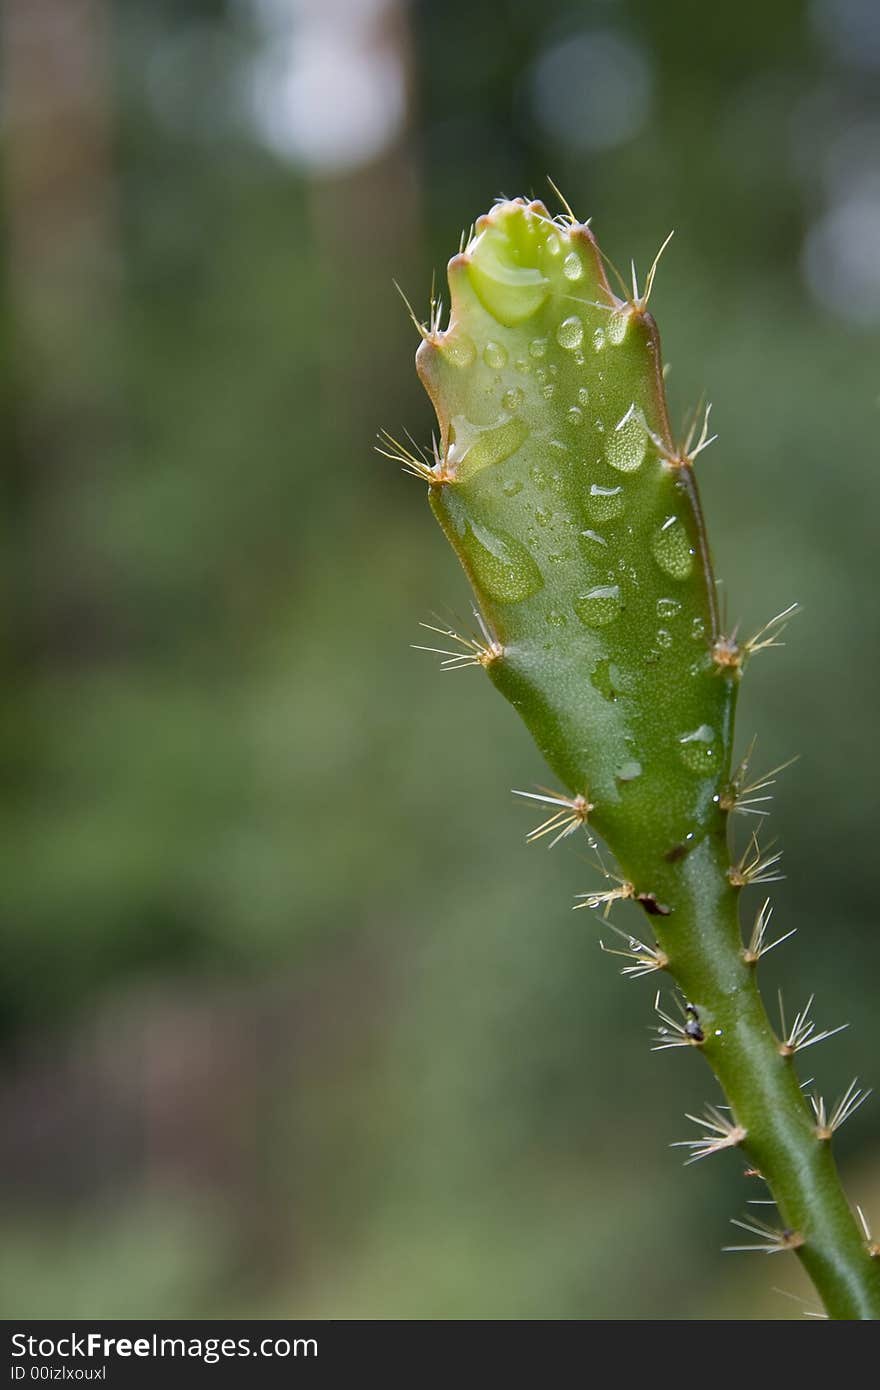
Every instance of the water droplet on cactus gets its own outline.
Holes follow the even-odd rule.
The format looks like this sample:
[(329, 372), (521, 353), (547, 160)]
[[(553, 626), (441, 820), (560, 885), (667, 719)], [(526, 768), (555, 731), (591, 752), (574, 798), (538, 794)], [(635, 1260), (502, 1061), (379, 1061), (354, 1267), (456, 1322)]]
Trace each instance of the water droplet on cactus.
[(555, 383), (550, 382), (542, 387), (542, 396), (546, 399), (551, 399), (555, 393)]
[(678, 517), (670, 515), (654, 534), (652, 541), (652, 552), (659, 567), (670, 577), (679, 580), (687, 578), (692, 571), (694, 554), (686, 529)]
[(691, 635), (694, 640), (699, 641), (704, 639), (706, 630), (704, 621), (701, 617), (696, 617), (692, 620), (691, 629)]
[(450, 433), (450, 458), (455, 464), (456, 477), (464, 481), (486, 468), (504, 461), (517, 451), (528, 436), (528, 428), (520, 418), (514, 417), (496, 426), (476, 427), (463, 416), (453, 417)]
[(582, 424), (583, 420), (583, 411), (577, 406), (571, 406), (567, 412), (567, 418), (570, 424), (576, 426)]
[(681, 759), (690, 770), (707, 775), (711, 774), (719, 764), (719, 748), (716, 742), (715, 731), (708, 724), (702, 724), (696, 729), (681, 736), (678, 741)]
[(472, 365), (476, 357), (476, 347), (472, 339), (467, 335), (457, 330), (455, 333), (443, 335), (441, 343), (441, 350), (445, 358), (456, 367), (464, 369)]
[(598, 327), (594, 330), (593, 337), (593, 347), (596, 352), (602, 351), (606, 345), (606, 337), (604, 329)]
[(508, 359), (508, 354), (506, 348), (501, 344), (490, 340), (486, 345), (483, 352), (483, 358), (486, 365), (494, 370), (500, 370), (506, 366)]
[(578, 399), (582, 407), (585, 406), (589, 403), (589, 390), (585, 385), (578, 388)]
[(604, 521), (613, 519), (622, 515), (625, 505), (625, 501), (622, 486), (606, 487), (596, 484), (592, 484), (587, 500), (587, 509), (592, 519), (596, 521)]
[(524, 399), (524, 393), (521, 387), (513, 387), (504, 392), (502, 399), (502, 404), (507, 411), (514, 412), (520, 408)]
[(639, 419), (633, 413), (628, 413), (607, 436), (605, 446), (607, 461), (617, 470), (623, 472), (636, 471), (642, 464), (646, 455), (647, 439), (645, 431)]
[(516, 477), (508, 477), (502, 483), (502, 491), (506, 497), (511, 497), (516, 496), (521, 492), (523, 485), (522, 481)]
[(594, 545), (603, 547), (607, 546), (607, 540), (599, 533), (593, 530), (588, 529), (581, 532), (581, 536)]
[(657, 600), (656, 607), (657, 616), (663, 619), (669, 619), (678, 615), (681, 610), (681, 603), (677, 599), (669, 597), (662, 597)]
[(662, 649), (669, 649), (673, 644), (673, 638), (668, 629), (660, 628), (655, 635), (655, 640), (658, 646)]
[(547, 338), (535, 338), (529, 344), (529, 353), (532, 358), (537, 359), (541, 359), (546, 355), (547, 349)]
[(563, 273), (568, 280), (573, 282), (579, 280), (583, 275), (583, 265), (580, 257), (577, 252), (571, 251), (565, 258), (563, 265)]
[(616, 774), (616, 778), (619, 782), (626, 783), (636, 780), (641, 775), (643, 770), (642, 765), (638, 760), (632, 759), (625, 762), (618, 770)]
[(560, 324), (556, 335), (558, 344), (566, 349), (571, 350), (578, 348), (583, 340), (584, 330), (582, 320), (574, 315), (567, 318)]
[(555, 628), (559, 628), (567, 625), (567, 618), (564, 613), (557, 609), (551, 609), (547, 615), (547, 624)]
[(545, 248), (548, 255), (555, 257), (559, 255), (561, 251), (561, 245), (559, 237), (555, 233), (551, 232), (547, 237), (545, 244)]
[(617, 699), (619, 688), (619, 671), (609, 658), (603, 658), (597, 662), (590, 675), (590, 680), (595, 689), (607, 700), (612, 702)]
[(574, 601), (573, 606), (578, 617), (586, 626), (593, 627), (604, 626), (614, 621), (619, 615), (623, 606), (619, 586), (615, 584), (594, 587)]
[(630, 312), (627, 307), (611, 314), (609, 319), (607, 332), (608, 340), (614, 345), (619, 345), (624, 341), (630, 322)]
[(535, 462), (530, 465), (529, 471), (530, 477), (535, 486), (541, 490), (547, 489), (548, 483), (548, 479), (546, 471), (539, 462)]
[(466, 525), (462, 543), (476, 586), (498, 601), (513, 603), (522, 601), (542, 588), (543, 578), (537, 564), (522, 544), (513, 537), (502, 531), (493, 531), (475, 522)]

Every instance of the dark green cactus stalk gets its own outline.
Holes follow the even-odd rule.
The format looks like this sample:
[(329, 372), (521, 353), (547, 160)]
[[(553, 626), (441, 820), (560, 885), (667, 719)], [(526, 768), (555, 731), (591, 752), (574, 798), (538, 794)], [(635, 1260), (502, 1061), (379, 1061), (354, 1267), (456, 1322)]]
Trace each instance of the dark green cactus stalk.
[(469, 577), (479, 605), (484, 639), (460, 639), (450, 664), (478, 664), (518, 710), (563, 788), (558, 795), (534, 794), (547, 816), (533, 834), (559, 839), (583, 826), (604, 838), (621, 870), (609, 892), (584, 896), (588, 906), (608, 908), (615, 898), (633, 898), (646, 910), (654, 938), (626, 949), (631, 974), (666, 973), (679, 993), (679, 1017), (659, 1010), (657, 1047), (687, 1046), (703, 1054), (726, 1094), (729, 1111), (707, 1110), (703, 1135), (687, 1143), (693, 1159), (736, 1146), (768, 1185), (778, 1208), (778, 1225), (745, 1220), (750, 1236), (739, 1248), (796, 1251), (834, 1319), (880, 1318), (880, 1261), (843, 1195), (831, 1150), (830, 1135), (865, 1096), (853, 1086), (830, 1115), (817, 1097), (808, 1106), (795, 1071), (794, 1054), (820, 1039), (806, 1009), (778, 1036), (770, 1024), (755, 982), (770, 910), (764, 904), (744, 947), (738, 912), (743, 887), (772, 881), (777, 856), (764, 856), (755, 837), (740, 860), (730, 859), (728, 820), (770, 781), (748, 782), (747, 762), (732, 772), (733, 716), (742, 669), (755, 651), (774, 642), (787, 613), (746, 644), (722, 632), (693, 463), (708, 433), (676, 443), (669, 429), (657, 328), (647, 309), (653, 270), (643, 292), (619, 299), (611, 290), (593, 234), (570, 215), (553, 219), (541, 203), (518, 200), (496, 204), (449, 266), (450, 318), (444, 330), (434, 309), (417, 354), (417, 369), (436, 409), (441, 435), (430, 461), (404, 451), (402, 462), (428, 484), (430, 505)]

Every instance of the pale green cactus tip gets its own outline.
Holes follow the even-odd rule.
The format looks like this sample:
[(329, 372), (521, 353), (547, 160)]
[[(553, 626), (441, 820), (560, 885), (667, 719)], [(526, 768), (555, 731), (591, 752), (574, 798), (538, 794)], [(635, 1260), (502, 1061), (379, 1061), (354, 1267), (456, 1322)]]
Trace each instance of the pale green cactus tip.
[(543, 203), (518, 199), (495, 204), (449, 263), (449, 325), (434, 298), (417, 353), (417, 369), (436, 410), (441, 434), (427, 456), (384, 437), (382, 449), (428, 485), (431, 507), (472, 582), (480, 633), (470, 637), (426, 624), (453, 645), (436, 647), (446, 668), (480, 666), (517, 709), (565, 790), (520, 793), (541, 807), (544, 817), (527, 838), (555, 844), (582, 827), (601, 835), (619, 861), (620, 877), (599, 865), (616, 886), (584, 896), (580, 905), (609, 910), (617, 900), (634, 899), (651, 915), (656, 941), (646, 944), (626, 936), (624, 973), (632, 978), (667, 970), (682, 992), (678, 1017), (658, 1009), (657, 1050), (683, 1046), (701, 1050), (727, 1093), (728, 1110), (707, 1109), (701, 1138), (686, 1143), (694, 1159), (736, 1146), (770, 1186), (782, 1227), (762, 1226), (760, 1249), (794, 1249), (819, 1287), (831, 1317), (880, 1317), (880, 1276), (875, 1247), (856, 1224), (842, 1193), (827, 1138), (854, 1109), (852, 1089), (830, 1116), (817, 1099), (810, 1113), (791, 1063), (796, 1051), (838, 1031), (814, 1032), (809, 1005), (779, 1037), (772, 1031), (756, 986), (754, 966), (787, 935), (768, 943), (769, 902), (764, 903), (744, 946), (737, 913), (742, 888), (778, 879), (779, 854), (765, 854), (755, 833), (738, 859), (728, 853), (729, 820), (734, 811), (760, 818), (779, 767), (757, 778), (749, 769), (752, 748), (731, 772), (734, 712), (740, 677), (751, 655), (778, 643), (793, 606), (745, 642), (722, 630), (693, 464), (710, 442), (707, 409), (676, 443), (669, 427), (657, 326), (647, 309), (657, 265), (620, 297), (611, 290), (595, 238), (572, 214), (552, 218)]

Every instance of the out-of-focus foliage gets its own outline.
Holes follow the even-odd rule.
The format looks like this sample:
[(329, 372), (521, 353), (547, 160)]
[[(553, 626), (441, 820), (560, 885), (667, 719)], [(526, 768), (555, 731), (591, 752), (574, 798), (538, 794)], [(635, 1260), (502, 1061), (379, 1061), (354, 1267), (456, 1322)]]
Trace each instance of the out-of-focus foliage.
[[(431, 428), (410, 360), (416, 343), (391, 278), (420, 306), (463, 222), (498, 192), (546, 195), (548, 171), (615, 258), (644, 267), (674, 225), (654, 296), (679, 413), (709, 391), (721, 440), (703, 459), (702, 490), (730, 614), (754, 626), (798, 598), (805, 607), (785, 650), (754, 663), (741, 701), (741, 743), (757, 729), (765, 766), (802, 754), (779, 788), (773, 829), (784, 838), (789, 879), (775, 895), (794, 1007), (815, 988), (822, 1022), (854, 1024), (816, 1060), (822, 1085), (837, 1092), (876, 1055), (874, 887), (876, 607), (871, 576), (880, 412), (879, 14), (858, 0), (745, 1), (726, 14), (669, 3), (316, 0), (7, 0), (5, 21), (4, 277), (0, 316), (5, 561), (2, 1058), (3, 1307), (8, 1315), (312, 1314), (341, 1317), (604, 1317), (799, 1316), (769, 1291), (770, 1275), (716, 1254), (748, 1190), (724, 1158), (684, 1175), (667, 1147), (710, 1084), (690, 1059), (647, 1052), (650, 985), (622, 982), (597, 948), (598, 923), (568, 906), (596, 877), (578, 850), (526, 851), (509, 788), (546, 780), (525, 733), (475, 673), (444, 675), (407, 647), (434, 608), (468, 613), (466, 594), (413, 484), (370, 451), (378, 427)], [(843, 1136), (842, 1153), (860, 1159), (853, 1195), (877, 1206), (878, 1107), (865, 1107)]]

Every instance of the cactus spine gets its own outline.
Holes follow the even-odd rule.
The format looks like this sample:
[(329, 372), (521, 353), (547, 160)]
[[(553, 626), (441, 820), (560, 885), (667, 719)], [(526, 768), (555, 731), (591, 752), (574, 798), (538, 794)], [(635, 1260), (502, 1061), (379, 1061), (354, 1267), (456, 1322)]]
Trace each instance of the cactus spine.
[(478, 664), (519, 712), (563, 790), (531, 794), (545, 815), (532, 834), (555, 841), (584, 827), (599, 834), (615, 854), (621, 875), (608, 893), (585, 895), (585, 905), (608, 909), (617, 897), (637, 900), (650, 920), (648, 944), (626, 941), (629, 973), (667, 975), (679, 994), (679, 1013), (665, 1012), (658, 995), (657, 1047), (688, 1047), (702, 1053), (722, 1086), (729, 1108), (698, 1119), (704, 1133), (687, 1143), (693, 1160), (735, 1146), (768, 1184), (778, 1210), (778, 1225), (743, 1221), (749, 1240), (730, 1248), (796, 1251), (834, 1319), (880, 1318), (880, 1260), (848, 1208), (829, 1143), (832, 1130), (865, 1096), (852, 1089), (829, 1116), (822, 1101), (806, 1102), (794, 1067), (795, 1052), (820, 1040), (806, 1008), (779, 1037), (771, 1026), (756, 984), (756, 965), (768, 948), (766, 902), (744, 947), (739, 918), (741, 889), (773, 880), (777, 857), (763, 854), (755, 836), (739, 861), (730, 860), (728, 823), (771, 779), (748, 783), (747, 762), (731, 771), (734, 712), (743, 667), (754, 652), (774, 642), (787, 613), (745, 644), (722, 632), (693, 462), (709, 441), (706, 427), (677, 444), (667, 416), (658, 333), (647, 306), (652, 279), (619, 298), (610, 288), (593, 234), (570, 214), (553, 219), (542, 203), (519, 200), (497, 203), (449, 265), (450, 316), (443, 329), (437, 305), (421, 331), (416, 367), (436, 410), (441, 435), (430, 457), (388, 449), (428, 485), (430, 506), (468, 575), (479, 606), (482, 635), (441, 649), (448, 665)]

